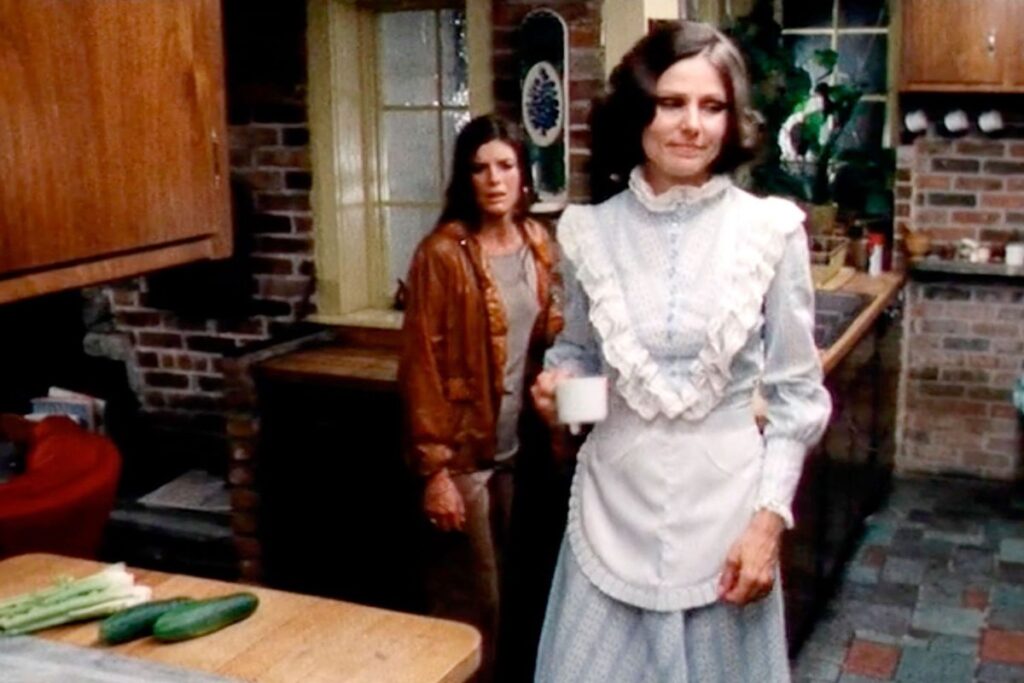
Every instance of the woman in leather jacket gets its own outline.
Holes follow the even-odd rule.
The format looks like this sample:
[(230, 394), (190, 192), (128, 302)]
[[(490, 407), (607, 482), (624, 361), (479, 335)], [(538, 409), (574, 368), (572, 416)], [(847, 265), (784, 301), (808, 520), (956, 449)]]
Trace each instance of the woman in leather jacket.
[(540, 369), (543, 353), (562, 326), (555, 277), (555, 251), (546, 228), (526, 215), (533, 194), (522, 146), (509, 124), (494, 115), (473, 118), (461, 131), (456, 141), (445, 206), (435, 229), (423, 239), (414, 254), (409, 272), (400, 379), (411, 465), (424, 479), (423, 509), (429, 522), (444, 532), (463, 532), (468, 542), (474, 585), (471, 590), (479, 610), (474, 620), (485, 638), (481, 680), (488, 677), (493, 658), (498, 609), (500, 551), (509, 527), (513, 486), (512, 467), (522, 446), (526, 391)]

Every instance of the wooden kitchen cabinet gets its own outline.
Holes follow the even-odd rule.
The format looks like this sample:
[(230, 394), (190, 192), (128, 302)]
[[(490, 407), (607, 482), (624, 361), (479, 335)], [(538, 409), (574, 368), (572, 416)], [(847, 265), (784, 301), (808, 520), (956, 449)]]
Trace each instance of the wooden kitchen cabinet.
[(1024, 92), (1024, 3), (1019, 0), (1003, 0), (1008, 9), (1007, 34), (1011, 37), (1006, 68), (1008, 82), (1014, 91)]
[(1024, 19), (1019, 0), (902, 0), (902, 43), (900, 69), (900, 88), (905, 91), (972, 91), (1001, 92), (1024, 91), (1024, 69), (1021, 65), (1021, 23)]
[(220, 2), (216, 0), (161, 0), (155, 3), (132, 0), (0, 0), (0, 122), (0, 303), (132, 275), (193, 260), (228, 256), (231, 246)]

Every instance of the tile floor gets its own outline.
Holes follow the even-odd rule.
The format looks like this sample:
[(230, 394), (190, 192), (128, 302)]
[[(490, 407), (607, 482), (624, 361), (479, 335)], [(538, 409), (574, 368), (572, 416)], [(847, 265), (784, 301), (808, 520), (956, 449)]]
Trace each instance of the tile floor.
[(795, 683), (870, 683), (881, 681), (908, 683), (1024, 683), (1024, 488), (964, 480), (934, 479), (903, 479), (896, 481), (887, 504), (867, 521), (865, 532), (847, 568), (841, 586), (794, 662)]

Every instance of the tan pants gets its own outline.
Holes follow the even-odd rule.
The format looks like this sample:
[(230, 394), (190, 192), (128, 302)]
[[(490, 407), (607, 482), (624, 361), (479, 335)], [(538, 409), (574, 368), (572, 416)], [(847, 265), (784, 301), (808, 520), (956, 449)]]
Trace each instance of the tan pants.
[(453, 475), (452, 480), (462, 496), (466, 510), (466, 525), (463, 533), (451, 532), (436, 540), (440, 549), (432, 563), (430, 580), (431, 610), (435, 615), (471, 623), (480, 630), (482, 637), (482, 663), (476, 679), (477, 683), (488, 683), (492, 679), (500, 604), (500, 576), (502, 553), (508, 533), (513, 491), (513, 477), (511, 469), (501, 469)]

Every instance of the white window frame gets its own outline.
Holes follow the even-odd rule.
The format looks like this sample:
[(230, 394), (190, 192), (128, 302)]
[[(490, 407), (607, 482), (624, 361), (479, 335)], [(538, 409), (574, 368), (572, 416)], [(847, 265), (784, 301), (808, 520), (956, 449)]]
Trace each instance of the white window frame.
[[(377, 115), (378, 110), (376, 24), (378, 11), (422, 4), (396, 1), (308, 0), (308, 100), (313, 186), (311, 196), (317, 281), (317, 314), (310, 320), (330, 324), (393, 329), (401, 327), (402, 314), (392, 309), (385, 236), (379, 215), (380, 157)], [(493, 109), (493, 76), (491, 64), (491, 0), (466, 0), (471, 115)]]

